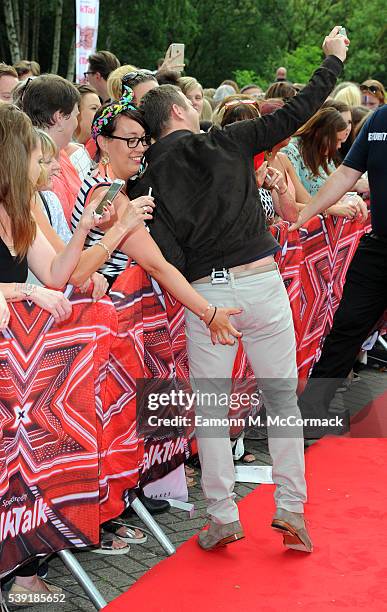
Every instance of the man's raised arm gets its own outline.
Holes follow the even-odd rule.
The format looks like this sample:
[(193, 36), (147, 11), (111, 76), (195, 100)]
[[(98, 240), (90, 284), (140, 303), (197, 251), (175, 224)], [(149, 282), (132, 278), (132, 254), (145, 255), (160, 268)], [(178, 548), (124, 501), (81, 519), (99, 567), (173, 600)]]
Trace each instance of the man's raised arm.
[(322, 64), (314, 73), (310, 81), (304, 89), (281, 108), (273, 113), (257, 119), (232, 124), (226, 128), (227, 135), (236, 141), (245, 151), (248, 156), (252, 156), (262, 151), (270, 150), (278, 143), (292, 135), (319, 109), (334, 87), (338, 76), (340, 75), (347, 52), (348, 39), (338, 34), (340, 27), (336, 26), (324, 40), (322, 47), (326, 56)]

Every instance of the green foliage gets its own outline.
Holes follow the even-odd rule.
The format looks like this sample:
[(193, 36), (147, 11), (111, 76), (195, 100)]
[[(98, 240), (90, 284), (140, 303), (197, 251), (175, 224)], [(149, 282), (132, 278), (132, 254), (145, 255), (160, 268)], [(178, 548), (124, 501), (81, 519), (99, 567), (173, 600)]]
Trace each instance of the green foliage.
[(256, 74), (253, 70), (240, 70), (236, 69), (233, 73), (234, 78), (238, 85), (240, 89), (249, 84), (253, 83), (257, 85), (263, 89), (263, 90), (267, 88), (267, 83), (263, 81), (261, 77)]
[(307, 45), (303, 46), (300, 46), (295, 50), (285, 55), (283, 62), (287, 69), (288, 77), (290, 81), (300, 83), (306, 83), (309, 79), (316, 66), (321, 62), (322, 56), (321, 48), (314, 45)]

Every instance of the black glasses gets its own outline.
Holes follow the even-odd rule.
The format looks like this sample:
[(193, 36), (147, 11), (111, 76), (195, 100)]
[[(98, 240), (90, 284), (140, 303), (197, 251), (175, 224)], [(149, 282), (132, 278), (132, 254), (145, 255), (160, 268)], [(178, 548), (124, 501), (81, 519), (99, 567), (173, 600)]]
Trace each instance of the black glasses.
[(84, 72), (84, 76), (86, 80), (88, 76), (90, 74), (95, 74), (95, 72), (93, 71), (86, 71), (88, 72)]
[(374, 85), (367, 86), (365, 85), (360, 85), (360, 90), (363, 91), (368, 91), (374, 95), (381, 92), (380, 88)]
[(128, 138), (111, 135), (109, 138), (114, 139), (125, 141), (127, 143), (127, 147), (131, 149), (135, 148), (139, 145), (140, 141), (141, 143), (145, 148), (145, 146), (149, 146), (151, 143), (151, 138), (148, 134), (142, 137), (136, 138), (138, 137), (130, 137)]

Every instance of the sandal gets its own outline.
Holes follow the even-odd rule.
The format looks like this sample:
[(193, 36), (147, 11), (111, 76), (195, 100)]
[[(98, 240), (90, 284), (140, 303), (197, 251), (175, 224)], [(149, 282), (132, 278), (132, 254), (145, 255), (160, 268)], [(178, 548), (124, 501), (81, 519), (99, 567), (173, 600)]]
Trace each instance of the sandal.
[[(147, 540), (147, 536), (139, 529), (135, 525), (130, 525), (119, 519), (108, 522), (104, 524), (104, 530), (114, 535), (121, 540), (129, 544), (144, 544)], [(117, 533), (120, 531), (122, 533)]]
[(119, 555), (126, 554), (130, 551), (130, 546), (128, 545), (120, 548), (114, 547), (114, 544), (121, 543), (122, 545), (123, 541), (120, 537), (114, 535), (104, 530), (101, 531), (100, 547), (92, 549), (90, 551), (96, 554), (109, 555)]

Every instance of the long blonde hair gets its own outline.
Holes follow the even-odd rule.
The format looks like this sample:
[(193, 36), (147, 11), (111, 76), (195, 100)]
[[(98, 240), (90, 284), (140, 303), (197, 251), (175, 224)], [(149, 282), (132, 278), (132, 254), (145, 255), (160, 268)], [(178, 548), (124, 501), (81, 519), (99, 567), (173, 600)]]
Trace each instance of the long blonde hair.
[[(35, 129), (41, 145), (43, 159), (56, 157), (58, 152), (57, 147), (55, 143), (49, 134), (43, 130), (36, 128)], [(48, 175), (46, 167), (42, 164), (41, 170), (36, 186), (36, 191), (44, 190), (44, 187), (46, 187), (48, 179)]]
[(28, 116), (13, 105), (3, 103), (0, 107), (0, 201), (11, 222), (11, 231), (14, 250), (19, 259), (25, 257), (36, 236), (36, 225), (31, 213), (31, 201), (34, 191), (34, 187), (29, 178), (29, 169), (31, 154), (37, 143), (37, 135)]
[(127, 74), (131, 72), (137, 71), (136, 67), (132, 65), (124, 65), (117, 68), (110, 73), (107, 82), (107, 90), (109, 98), (113, 100), (118, 100), (122, 95), (123, 91), (122, 82), (122, 78)]

